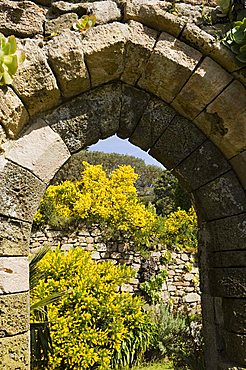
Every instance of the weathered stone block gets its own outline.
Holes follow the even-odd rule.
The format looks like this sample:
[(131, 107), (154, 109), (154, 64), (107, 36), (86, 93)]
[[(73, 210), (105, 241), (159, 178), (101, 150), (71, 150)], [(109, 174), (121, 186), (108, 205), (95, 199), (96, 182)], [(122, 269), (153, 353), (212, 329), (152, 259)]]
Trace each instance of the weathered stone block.
[(5, 256), (3, 255), (9, 256), (13, 255), (16, 256), (20, 255), (21, 256), (26, 256), (28, 253), (28, 247), (31, 229), (31, 224), (14, 219), (9, 218), (5, 217), (0, 217), (0, 255)]
[(29, 369), (29, 332), (13, 336), (4, 338), (0, 338), (0, 368), (7, 370), (25, 370)]
[(29, 298), (28, 293), (19, 293), (21, 294), (0, 295), (0, 310), (1, 314), (0, 319), (0, 338), (2, 337), (15, 335), (19, 333), (27, 331), (29, 328)]
[(0, 165), (0, 214), (32, 222), (34, 214), (45, 189), (45, 184), (43, 183), (30, 172), (8, 161), (4, 161), (3, 166)]
[(187, 188), (189, 187), (194, 190), (214, 179), (220, 175), (224, 173), (230, 169), (230, 165), (218, 149), (212, 142), (208, 140), (204, 143), (187, 158), (175, 169), (175, 173), (182, 179), (183, 184), (185, 183)]
[(229, 331), (233, 331), (231, 332), (242, 334), (246, 334), (246, 300), (244, 299), (236, 299), (224, 298), (223, 301), (223, 306), (224, 318), (225, 328)]
[(246, 335), (242, 335), (228, 332), (225, 332), (224, 335), (225, 344), (226, 348), (225, 349), (226, 355), (232, 362), (235, 361), (237, 365), (238, 366), (242, 366), (246, 367)]
[(19, 133), (28, 121), (29, 117), (26, 109), (21, 101), (11, 88), (6, 86), (0, 88), (0, 119), (1, 123), (5, 130), (7, 134), (10, 138), (16, 138)]
[(181, 32), (185, 24), (185, 20), (172, 14), (167, 11), (172, 6), (170, 3), (163, 1), (134, 1), (127, 1), (125, 9), (124, 20), (134, 20), (140, 22), (145, 25), (160, 31), (165, 31), (177, 37)]
[(121, 80), (129, 84), (134, 85), (137, 81), (143, 72), (146, 64), (150, 56), (155, 44), (157, 36), (157, 32), (144, 26), (141, 24), (130, 20), (129, 29), (129, 40), (126, 45), (125, 58), (125, 65), (123, 74), (121, 76)]
[(224, 218), (220, 220), (216, 220), (208, 223), (202, 226), (202, 230), (203, 238), (211, 251), (217, 251), (236, 250), (245, 249), (246, 241), (246, 213), (238, 215)]
[(78, 22), (78, 18), (77, 14), (73, 13), (68, 13), (70, 14), (64, 14), (56, 18), (50, 20), (46, 20), (44, 27), (45, 32), (45, 36), (49, 36), (50, 35), (53, 33), (59, 33), (60, 30), (64, 30), (71, 29), (74, 23)]
[(26, 54), (26, 59), (24, 63), (19, 66), (12, 85), (26, 106), (31, 115), (48, 110), (58, 105), (60, 98), (60, 92), (58, 88), (56, 80), (48, 64), (45, 56), (42, 50), (38, 46), (38, 40), (25, 40), (23, 48)]
[(236, 156), (231, 159), (230, 162), (230, 163), (232, 167), (236, 173), (244, 188), (246, 191), (246, 150), (243, 151)]
[(180, 92), (176, 97), (172, 103), (172, 105), (179, 113), (188, 118), (192, 119), (196, 117), (206, 106), (220, 94), (224, 87), (228, 85), (232, 79), (232, 76), (224, 70), (224, 69), (211, 59), (207, 57), (195, 71)]
[(151, 92), (167, 102), (170, 103), (175, 97), (189, 78), (201, 58), (201, 54), (196, 50), (176, 39), (172, 36), (163, 32), (160, 37), (150, 57), (143, 74), (139, 80), (138, 85), (146, 90)]
[(29, 272), (28, 257), (0, 257), (0, 294), (4, 294), (22, 292), (29, 290)]
[(175, 167), (192, 152), (205, 141), (206, 138), (191, 122), (184, 118), (179, 116), (176, 116), (157, 142), (151, 149), (148, 153), (169, 168)]
[(227, 297), (244, 298), (246, 297), (246, 288), (245, 290), (246, 282), (246, 268), (213, 268), (209, 270), (209, 274), (210, 290), (213, 296), (223, 297)]
[(243, 68), (233, 73), (233, 75), (235, 78), (236, 79), (240, 81), (245, 87), (246, 85), (246, 67), (243, 67)]
[(64, 104), (57, 109), (52, 113), (46, 117), (46, 121), (52, 128), (56, 132), (60, 135), (71, 152), (77, 151), (85, 147), (96, 143), (99, 139), (103, 139), (116, 133), (118, 129), (119, 125), (121, 102), (121, 91), (120, 84), (117, 83), (104, 86), (96, 89), (79, 97), (74, 99), (70, 102)]
[(14, 142), (4, 146), (5, 152), (5, 157), (15, 163), (23, 167), (28, 169), (44, 182), (48, 182), (62, 165), (70, 156), (69, 151), (59, 135), (52, 130), (44, 121), (40, 119), (35, 122), (24, 134), (21, 138)]
[(118, 136), (123, 139), (129, 138), (133, 132), (142, 116), (147, 105), (150, 99), (150, 95), (145, 92), (130, 86), (122, 84), (122, 105), (121, 112), (119, 129), (117, 133)]
[(144, 113), (135, 130), (130, 138), (130, 142), (135, 145), (139, 146), (142, 150), (147, 150), (152, 147), (155, 143), (160, 137), (171, 122), (175, 115), (175, 111), (169, 106), (159, 99), (152, 98), (144, 112)]
[(187, 303), (196, 302), (200, 301), (200, 295), (196, 293), (189, 293), (184, 296), (184, 301)]
[(20, 37), (32, 37), (38, 33), (42, 34), (43, 30), (43, 24), (45, 17), (45, 10), (30, 1), (14, 1), (4, 0), (4, 2), (1, 2), (0, 23), (0, 32), (6, 35), (13, 35)]
[(89, 70), (92, 86), (96, 86), (116, 79), (119, 79), (124, 69), (124, 55), (125, 45), (128, 38), (128, 26), (117, 22), (105, 25), (100, 25), (90, 29), (86, 32), (82, 41), (86, 64)]
[(246, 135), (246, 113), (245, 109), (246, 103), (246, 91), (244, 86), (238, 81), (234, 81), (197, 117), (194, 121), (209, 138), (217, 145), (227, 158), (231, 158), (245, 149)]
[(222, 43), (217, 40), (211, 35), (207, 33), (198, 26), (189, 22), (185, 27), (182, 33), (181, 40), (183, 40), (195, 48), (203, 53), (203, 55), (208, 55), (215, 61), (228, 71), (231, 72), (239, 70), (240, 66), (236, 62), (234, 54), (226, 47)]
[(87, 8), (87, 13), (90, 14), (94, 14), (96, 17), (96, 23), (100, 25), (101, 24), (105, 24), (114, 21), (120, 20), (121, 16), (121, 14), (120, 10), (117, 6), (116, 2), (112, 1), (108, 1), (106, 0), (104, 1), (97, 1), (85, 4)]
[(197, 201), (197, 205), (201, 213), (205, 219), (210, 220), (217, 219), (228, 216), (245, 212), (246, 210), (246, 197), (245, 193), (238, 180), (232, 171), (230, 171), (209, 183), (201, 187), (194, 192), (195, 197)]
[(240, 251), (236, 250), (238, 251), (223, 251), (212, 253), (210, 254), (209, 258), (210, 266), (213, 267), (246, 267), (246, 251)]
[(59, 83), (63, 96), (67, 97), (71, 97), (76, 95), (89, 89), (90, 87), (90, 81), (88, 72), (84, 61), (84, 57), (82, 49), (82, 44), (78, 36), (75, 32), (67, 31), (56, 37), (48, 44), (48, 59)]

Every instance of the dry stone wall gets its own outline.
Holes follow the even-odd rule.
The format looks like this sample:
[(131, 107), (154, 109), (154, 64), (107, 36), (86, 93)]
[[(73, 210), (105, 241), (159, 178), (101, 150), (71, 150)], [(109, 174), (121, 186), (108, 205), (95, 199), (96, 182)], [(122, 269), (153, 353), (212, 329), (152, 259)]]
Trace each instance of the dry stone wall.
[(45, 245), (55, 248), (58, 246), (63, 250), (69, 250), (76, 247), (81, 247), (90, 252), (94, 261), (110, 261), (115, 264), (127, 264), (136, 270), (136, 277), (132, 280), (130, 284), (125, 284), (122, 288), (123, 291), (139, 293), (140, 289), (140, 284), (145, 281), (149, 281), (152, 276), (156, 276), (161, 270), (166, 270), (168, 274), (166, 282), (162, 285), (161, 296), (164, 301), (170, 303), (177, 310), (186, 310), (194, 314), (201, 313), (199, 282), (199, 273), (197, 265), (195, 262), (196, 258), (195, 254), (179, 251), (172, 252), (172, 260), (167, 264), (162, 264), (162, 256), (167, 250), (158, 246), (158, 251), (151, 251), (148, 257), (142, 257), (140, 252), (135, 252), (130, 243), (123, 240), (105, 240), (100, 229), (93, 227), (85, 227), (78, 231), (72, 233), (68, 233), (47, 228), (42, 231), (32, 232), (30, 242), (30, 251), (33, 253)]
[[(188, 0), (188, 4), (178, 3), (175, 10), (172, 2), (152, 0), (108, 1), (82, 3), (76, 0), (64, 1), (47, 0), (25, 1), (0, 1), (0, 31), (6, 36), (13, 34), (17, 37), (18, 46), (26, 52), (26, 61), (20, 66), (12, 84), (0, 87), (0, 250), (1, 324), (0, 369), (29, 369), (28, 348), (28, 299), (23, 299), (27, 291), (28, 247), (32, 219), (46, 186), (60, 167), (73, 153), (109, 136), (116, 134), (146, 151), (178, 176), (195, 200), (200, 226), (199, 256), (201, 276), (202, 306), (205, 336), (207, 370), (241, 369), (246, 367), (246, 329), (245, 290), (246, 280), (246, 110), (245, 69), (236, 64), (233, 54), (216, 39), (215, 31), (221, 26), (213, 2)], [(71, 29), (72, 22), (82, 15), (92, 11), (97, 15), (98, 24), (87, 32), (77, 33)], [(11, 317), (18, 322), (16, 309), (13, 302), (19, 302), (25, 325), (11, 323)], [(207, 25), (204, 18), (207, 13), (215, 19), (214, 26)]]

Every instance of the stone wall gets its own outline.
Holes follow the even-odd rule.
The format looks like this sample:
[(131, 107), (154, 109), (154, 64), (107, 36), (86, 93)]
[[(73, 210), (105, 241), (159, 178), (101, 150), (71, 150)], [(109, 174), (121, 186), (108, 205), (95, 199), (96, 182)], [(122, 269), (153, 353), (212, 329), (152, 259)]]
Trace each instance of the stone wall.
[[(0, 272), (1, 313), (0, 367), (7, 370), (28, 369), (28, 321), (29, 311), (28, 292), (28, 241), (32, 220), (46, 186), (60, 167), (73, 153), (115, 134), (146, 151), (180, 178), (184, 186), (194, 197), (200, 224), (199, 252), (201, 277), (202, 305), (205, 339), (206, 370), (219, 370), (246, 367), (246, 294), (246, 146), (246, 88), (245, 69), (236, 63), (234, 54), (218, 41), (214, 33), (224, 19), (219, 18), (219, 24), (205, 25), (207, 16), (214, 16), (213, 1), (187, 0), (188, 4), (177, 4), (173, 2), (153, 0), (134, 0), (90, 2), (86, 9), (76, 0), (61, 1), (49, 0), (17, 1), (3, 0), (0, 9), (0, 30), (5, 36), (16, 35), (18, 47), (26, 52), (27, 58), (18, 70), (12, 84), (0, 87)], [(70, 24), (84, 13), (91, 12), (90, 7), (94, 8), (99, 24), (84, 33), (75, 32)], [(52, 38), (49, 33), (58, 27), (58, 35)], [(18, 320), (18, 312), (23, 312), (23, 318)]]
[(105, 241), (99, 228), (95, 227), (85, 227), (78, 231), (70, 233), (49, 229), (47, 226), (43, 231), (33, 231), (31, 235), (30, 244), (31, 253), (37, 251), (41, 246), (48, 245), (54, 248), (58, 246), (63, 250), (68, 250), (74, 247), (81, 247), (91, 252), (93, 260), (99, 261), (111, 261), (115, 264), (122, 263), (132, 266), (136, 272), (136, 277), (132, 279), (131, 284), (127, 284), (122, 287), (122, 291), (134, 292), (138, 292), (140, 288), (140, 283), (149, 280), (151, 276), (156, 275), (164, 269), (168, 272), (167, 280), (162, 286), (162, 290), (161, 295), (164, 301), (173, 304), (174, 308), (179, 310), (186, 309), (193, 314), (201, 312), (200, 302), (199, 279), (199, 274), (197, 265), (195, 261), (196, 257), (193, 253), (178, 251), (172, 252), (172, 258), (170, 262), (166, 264), (162, 257), (167, 249), (158, 247), (158, 251), (151, 251), (148, 257), (143, 257), (140, 252), (134, 252), (132, 247), (129, 249), (130, 243), (123, 240)]

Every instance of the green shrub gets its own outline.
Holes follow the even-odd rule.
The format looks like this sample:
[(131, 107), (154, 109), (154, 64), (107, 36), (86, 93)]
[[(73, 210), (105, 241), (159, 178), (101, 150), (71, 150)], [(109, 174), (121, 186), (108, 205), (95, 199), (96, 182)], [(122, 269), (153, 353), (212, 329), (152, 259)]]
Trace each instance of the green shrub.
[(235, 55), (237, 62), (244, 66), (246, 65), (246, 17), (241, 20), (235, 21), (233, 27), (227, 32), (225, 37), (223, 41), (224, 45), (228, 47)]
[(153, 355), (156, 357), (167, 357), (173, 361), (174, 367), (178, 369), (201, 370), (205, 369), (203, 350), (203, 341), (200, 318), (198, 318), (191, 320), (188, 315), (184, 315), (183, 313), (174, 313), (167, 305), (162, 304), (153, 306), (152, 312), (154, 320), (156, 324), (154, 347)]
[(128, 283), (135, 273), (128, 267), (122, 265), (116, 266), (109, 262), (96, 263), (91, 258), (90, 253), (78, 248), (62, 253), (59, 249), (49, 253), (41, 260), (40, 269), (45, 273), (45, 279), (40, 281), (39, 285), (33, 290), (32, 302), (58, 292), (66, 292), (58, 303), (49, 305), (48, 310), (48, 315), (51, 327), (51, 334), (54, 352), (47, 369), (90, 369), (105, 370), (118, 368), (122, 365), (131, 365), (140, 359), (151, 342), (153, 325), (148, 314), (142, 308), (144, 303), (141, 298), (133, 296), (129, 293), (117, 292), (118, 287), (125, 283)]

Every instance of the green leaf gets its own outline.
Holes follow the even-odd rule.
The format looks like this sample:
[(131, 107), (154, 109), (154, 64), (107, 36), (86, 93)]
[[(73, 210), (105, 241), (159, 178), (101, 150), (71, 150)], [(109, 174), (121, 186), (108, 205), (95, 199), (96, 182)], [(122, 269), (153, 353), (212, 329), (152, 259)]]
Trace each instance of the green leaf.
[(240, 61), (241, 63), (246, 64), (246, 51), (245, 51), (241, 53), (239, 53), (236, 57), (236, 59)]
[(3, 76), (5, 84), (11, 84), (13, 80), (10, 74), (5, 70), (3, 74)]
[(15, 36), (11, 35), (13, 36), (9, 36), (8, 40), (9, 46), (9, 52), (10, 54), (14, 54), (16, 51), (17, 46), (16, 45), (16, 41)]

